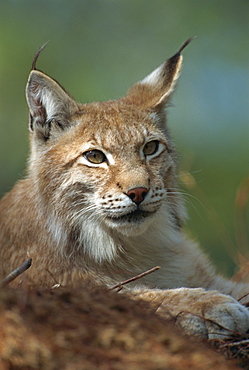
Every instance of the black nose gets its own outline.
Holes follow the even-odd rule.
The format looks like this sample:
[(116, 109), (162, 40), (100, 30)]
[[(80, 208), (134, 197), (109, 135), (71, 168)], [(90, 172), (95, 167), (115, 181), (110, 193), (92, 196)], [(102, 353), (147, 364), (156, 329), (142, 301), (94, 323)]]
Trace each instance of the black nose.
[(143, 187), (135, 187), (137, 188), (133, 188), (128, 191), (127, 194), (132, 201), (138, 205), (144, 200), (149, 190), (147, 188)]

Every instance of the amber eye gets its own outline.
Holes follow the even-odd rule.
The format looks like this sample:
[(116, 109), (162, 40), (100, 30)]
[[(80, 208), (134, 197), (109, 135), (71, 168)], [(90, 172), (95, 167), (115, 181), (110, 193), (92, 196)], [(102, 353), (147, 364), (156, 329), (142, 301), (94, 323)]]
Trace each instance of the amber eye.
[(159, 142), (158, 140), (154, 140), (152, 141), (151, 141), (145, 144), (144, 149), (143, 147), (143, 152), (145, 156), (149, 156), (155, 154), (157, 151), (159, 146)]
[(91, 163), (96, 164), (100, 164), (104, 162), (106, 162), (106, 157), (104, 153), (99, 150), (91, 150), (86, 152), (82, 155)]

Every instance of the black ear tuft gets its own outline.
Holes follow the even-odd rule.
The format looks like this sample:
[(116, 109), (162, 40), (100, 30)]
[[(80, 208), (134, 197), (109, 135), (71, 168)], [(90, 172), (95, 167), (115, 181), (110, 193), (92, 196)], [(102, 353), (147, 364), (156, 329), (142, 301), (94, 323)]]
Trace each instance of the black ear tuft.
[(31, 70), (37, 70), (36, 65), (38, 58), (40, 54), (46, 46), (47, 45), (49, 41), (48, 41), (42, 45), (38, 50), (35, 55), (33, 60)]
[(185, 41), (179, 49), (177, 53), (177, 54), (181, 54), (181, 53), (186, 46), (193, 40), (198, 36), (194, 36)]

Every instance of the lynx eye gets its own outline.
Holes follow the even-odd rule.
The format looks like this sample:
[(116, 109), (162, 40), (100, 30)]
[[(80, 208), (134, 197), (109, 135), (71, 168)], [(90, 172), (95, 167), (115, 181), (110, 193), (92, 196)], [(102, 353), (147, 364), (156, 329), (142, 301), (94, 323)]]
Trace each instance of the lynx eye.
[(104, 162), (106, 162), (106, 157), (104, 153), (102, 151), (98, 150), (91, 150), (86, 152), (82, 155), (91, 163), (96, 164), (100, 164)]
[(159, 147), (159, 142), (158, 140), (154, 140), (152, 141), (151, 141), (145, 144), (144, 149), (143, 147), (143, 152), (145, 156), (149, 156), (155, 154), (157, 151)]

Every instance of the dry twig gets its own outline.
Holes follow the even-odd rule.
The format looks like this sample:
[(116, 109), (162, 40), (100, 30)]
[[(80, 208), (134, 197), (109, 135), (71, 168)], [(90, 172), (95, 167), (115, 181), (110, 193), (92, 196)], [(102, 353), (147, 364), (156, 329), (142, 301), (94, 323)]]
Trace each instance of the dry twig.
[(20, 266), (5, 277), (2, 281), (1, 286), (3, 287), (7, 285), (15, 279), (30, 267), (32, 263), (32, 258), (30, 258), (26, 261)]
[(248, 347), (249, 343), (249, 339), (246, 339), (242, 340), (232, 342), (226, 343), (225, 343), (219, 346), (219, 348), (232, 347), (236, 346), (247, 345)]
[(156, 267), (150, 269), (142, 273), (131, 278), (121, 282), (111, 287), (110, 286), (110, 290), (118, 289), (119, 292), (123, 287), (123, 285), (124, 285), (137, 280), (161, 268), (159, 267), (161, 266), (156, 266)]
[(226, 338), (222, 340), (215, 340), (209, 341), (213, 344), (217, 351), (223, 353), (227, 358), (232, 359), (236, 359), (240, 362), (239, 363), (242, 368), (249, 369), (248, 365), (249, 363), (249, 343), (248, 334), (244, 335), (238, 335), (234, 336), (231, 338)]
[[(246, 293), (246, 294), (239, 298), (238, 301), (239, 302), (243, 299), (247, 297), (249, 297), (249, 293)], [(242, 303), (242, 304), (247, 307), (249, 307), (249, 301), (248, 301), (244, 303)]]

